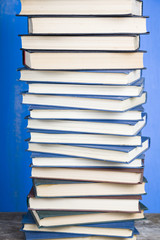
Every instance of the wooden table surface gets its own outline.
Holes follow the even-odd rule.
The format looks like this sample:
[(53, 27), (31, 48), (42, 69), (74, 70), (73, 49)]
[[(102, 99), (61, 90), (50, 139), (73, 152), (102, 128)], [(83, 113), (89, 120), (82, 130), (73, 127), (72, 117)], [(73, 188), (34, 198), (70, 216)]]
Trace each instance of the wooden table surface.
[[(18, 230), (21, 228), (21, 221), (22, 213), (0, 213), (0, 240), (20, 240), (24, 239), (24, 237), (23, 233)], [(138, 240), (160, 240), (160, 214), (146, 214), (147, 220), (139, 221), (137, 221), (136, 226), (139, 231), (141, 235), (138, 238)]]

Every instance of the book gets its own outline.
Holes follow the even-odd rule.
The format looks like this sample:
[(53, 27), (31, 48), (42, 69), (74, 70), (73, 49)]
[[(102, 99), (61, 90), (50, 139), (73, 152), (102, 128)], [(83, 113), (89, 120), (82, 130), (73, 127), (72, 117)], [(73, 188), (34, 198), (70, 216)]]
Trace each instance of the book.
[(22, 94), (22, 101), (24, 104), (49, 106), (62, 107), (69, 107), (77, 109), (82, 109), (99, 110), (112, 111), (121, 112), (126, 111), (143, 104), (147, 101), (146, 100), (147, 95), (145, 91), (141, 96), (137, 97), (95, 97), (87, 96), (83, 97), (78, 95), (73, 96), (67, 95), (51, 95), (23, 93)]
[(89, 197), (73, 198), (75, 197), (69, 198), (36, 198), (33, 191), (32, 187), (31, 191), (28, 196), (28, 208), (34, 210), (48, 210), (69, 211), (76, 211), (107, 212), (129, 212), (134, 213), (139, 212), (141, 211), (140, 206), (140, 204), (141, 196), (123, 196), (101, 197)]
[(146, 208), (142, 203), (140, 206), (141, 210), (140, 213), (126, 213), (110, 212), (104, 213), (86, 212), (66, 211), (56, 211), (50, 210), (52, 211), (38, 210), (30, 210), (27, 214), (28, 216), (32, 215), (36, 223), (39, 228), (61, 226), (79, 225), (83, 224), (92, 223), (100, 223), (107, 222), (122, 221), (139, 220), (144, 218), (144, 211)]
[(108, 145), (88, 144), (61, 144), (43, 143), (31, 142), (29, 141), (28, 147), (28, 151), (47, 153), (51, 156), (65, 156), (76, 157), (93, 159), (103, 161), (107, 161), (123, 163), (127, 163), (132, 161), (137, 158), (148, 149), (150, 145), (149, 138), (143, 137), (142, 144), (141, 146), (118, 146), (114, 145), (112, 146)]
[[(72, 133), (70, 134), (77, 133), (81, 133), (86, 134), (86, 133), (99, 134), (100, 134), (123, 135), (121, 136), (123, 137), (117, 136), (110, 136), (110, 138), (117, 138), (117, 142), (119, 137), (125, 141), (125, 139), (123, 136), (134, 136), (138, 134), (142, 129), (145, 125), (147, 120), (146, 116), (144, 113), (142, 120), (138, 121), (107, 120), (74, 120), (65, 120), (43, 119), (36, 119), (28, 117), (28, 121), (27, 128), (29, 129), (33, 129), (32, 132), (37, 131), (35, 132), (40, 132), (46, 134), (57, 134), (61, 133), (63, 134)], [(97, 140), (100, 135), (96, 135)], [(42, 137), (47, 135), (41, 135)], [(106, 136), (102, 136), (100, 137), (105, 137)], [(104, 144), (108, 144), (106, 143), (101, 143)], [(89, 134), (86, 137), (88, 136), (89, 139)], [(121, 144), (123, 145), (122, 141), (121, 143)], [(114, 144), (112, 145), (116, 145), (118, 144)], [(75, 134), (74, 137), (76, 137)], [(83, 138), (83, 136), (80, 137)], [(137, 138), (139, 137), (138, 135)], [(58, 136), (57, 139), (58, 141)]]
[(61, 0), (60, 2), (57, 0), (52, 1), (48, 0), (45, 0), (45, 3), (41, 1), (37, 1), (21, 0), (21, 10), (20, 15), (74, 15), (126, 15), (142, 15), (142, 3), (141, 1), (131, 0), (113, 0), (111, 1), (107, 0), (103, 0), (95, 1), (85, 0), (85, 2), (78, 0), (74, 1), (68, 0), (67, 1)]
[(28, 151), (47, 153), (54, 154), (67, 155), (65, 156), (78, 157), (87, 158), (105, 161), (121, 162), (125, 163), (133, 161), (135, 159), (147, 150), (150, 146), (149, 139), (144, 137), (142, 141), (142, 146), (120, 146), (98, 145), (91, 145), (69, 144), (63, 144), (41, 143), (37, 143), (29, 142), (28, 145)]
[(101, 70), (106, 69), (144, 69), (143, 59), (144, 51), (128, 52), (123, 52), (91, 51), (55, 51), (51, 50), (47, 51), (37, 50), (31, 51), (27, 50), (23, 50), (23, 65), (29, 68), (38, 70), (42, 69), (51, 70), (90, 70), (97, 69)]
[(116, 70), (92, 71), (58, 71), (36, 70), (25, 68), (20, 68), (18, 70), (20, 74), (20, 81), (35, 82), (42, 82), (63, 83), (72, 83), (97, 84), (101, 84), (120, 85), (129, 85), (141, 78), (141, 70)]
[(130, 238), (123, 238), (111, 237), (93, 236), (78, 234), (74, 234), (64, 233), (66, 234), (60, 233), (62, 234), (56, 233), (51, 233), (39, 232), (41, 233), (26, 231), (25, 233), (24, 231), (25, 239), (28, 240), (37, 240), (56, 239), (69, 240), (69, 239), (73, 240), (77, 240), (77, 237), (80, 240), (88, 240), (88, 236), (90, 240), (135, 240), (137, 239), (135, 234), (138, 234), (137, 229), (134, 233), (134, 236)]
[(34, 178), (38, 179), (40, 178), (45, 179), (64, 180), (88, 182), (88, 181), (95, 182), (105, 182), (127, 184), (135, 184), (142, 183), (143, 181), (143, 168), (135, 169), (137, 168), (105, 168), (107, 169), (101, 168), (94, 169), (82, 168), (84, 169), (78, 168), (62, 168), (64, 167), (58, 168), (47, 167), (37, 166), (31, 165), (31, 177)]
[(82, 110), (80, 109), (78, 110), (70, 108), (69, 109), (65, 108), (47, 106), (35, 105), (31, 105), (29, 108), (30, 112), (30, 116), (31, 118), (40, 119), (55, 119), (68, 120), (72, 119), (77, 120), (122, 120), (127, 121), (125, 120), (135, 121), (142, 120), (144, 110), (142, 106), (137, 107), (125, 112), (120, 113), (120, 112), (99, 111), (93, 110)]
[(102, 196), (108, 196), (139, 195), (143, 195), (146, 193), (145, 190), (145, 182), (144, 182), (140, 184), (135, 184), (131, 185), (125, 184), (107, 183), (85, 182), (71, 181), (43, 179), (37, 179), (33, 178), (33, 183), (35, 195), (37, 197), (72, 197), (97, 196), (95, 197)]
[(106, 161), (101, 161), (89, 159), (81, 158), (77, 158), (62, 156), (52, 156), (49, 154), (39, 153), (33, 152), (31, 155), (32, 160), (32, 164), (35, 166), (58, 168), (143, 168), (144, 166), (144, 155), (139, 156), (139, 158), (129, 163), (118, 163)]
[(75, 95), (79, 95), (86, 96), (84, 95), (97, 96), (128, 96), (135, 97), (141, 95), (144, 89), (144, 79), (140, 79), (140, 80), (136, 82), (132, 85), (128, 86), (98, 85), (77, 84), (72, 84), (66, 83), (66, 84), (40, 83), (28, 83), (28, 92), (30, 93), (43, 94), (64, 94)]
[(96, 144), (113, 145), (126, 146), (124, 145), (131, 146), (141, 146), (142, 144), (142, 138), (140, 135), (130, 136), (109, 135), (99, 134), (89, 134), (81, 133), (83, 134), (73, 133), (75, 134), (69, 133), (60, 133), (58, 132), (56, 133), (52, 131), (38, 130), (30, 130), (30, 142), (45, 143), (65, 144)]
[[(93, 134), (101, 134), (120, 135), (123, 137), (117, 136), (110, 136), (110, 138), (118, 138), (119, 137), (125, 141), (125, 138), (122, 136), (135, 136), (135, 140), (136, 138), (135, 134), (136, 135), (140, 132), (145, 125), (146, 123), (146, 115), (143, 115), (143, 116), (142, 120), (138, 121), (128, 121), (106, 120), (94, 120), (70, 120), (38, 119), (33, 119), (29, 117), (28, 118), (28, 123), (27, 127), (28, 129), (32, 129), (32, 132), (39, 132), (47, 134), (65, 134), (69, 133), (73, 134), (77, 133), (86, 134), (92, 133)], [(97, 139), (98, 139), (99, 135), (96, 135)], [(88, 137), (89, 139), (89, 135), (87, 135)], [(123, 145), (121, 141), (121, 144)], [(106, 136), (101, 136), (104, 137)], [(139, 137), (138, 135), (137, 138)], [(104, 144), (106, 143), (101, 143)]]
[(134, 222), (132, 221), (119, 222), (105, 223), (87, 224), (74, 226), (70, 226), (46, 228), (38, 228), (33, 219), (32, 216), (25, 215), (22, 220), (23, 225), (22, 230), (22, 231), (26, 232), (27, 231), (33, 232), (60, 233), (65, 233), (82, 234), (86, 234), (95, 236), (116, 237), (132, 237), (135, 232)]
[(39, 16), (35, 16), (33, 17), (29, 17), (28, 20), (28, 33), (31, 34), (87, 34), (87, 35), (91, 34), (93, 35), (100, 34), (104, 35), (105, 34), (143, 34), (147, 32), (146, 25), (146, 17), (110, 17), (103, 17), (105, 16), (99, 17), (74, 17), (74, 18), (69, 16), (63, 17), (65, 16), (59, 16), (55, 17), (45, 16), (37, 17)]
[(120, 51), (134, 51), (139, 49), (140, 44), (140, 40), (138, 35), (130, 35), (132, 36), (127, 35), (121, 36), (123, 35), (111, 36), (71, 36), (53, 35), (47, 36), (49, 35), (34, 35), (28, 34), (30, 35), (21, 35), (22, 47), (22, 49), (27, 50), (39, 50), (37, 49), (46, 50), (99, 50)]

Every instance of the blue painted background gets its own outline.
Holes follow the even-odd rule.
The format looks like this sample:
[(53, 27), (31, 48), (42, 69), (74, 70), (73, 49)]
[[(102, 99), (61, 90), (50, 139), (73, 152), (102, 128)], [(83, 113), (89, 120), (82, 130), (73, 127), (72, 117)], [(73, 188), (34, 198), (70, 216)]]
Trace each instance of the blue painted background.
[[(25, 128), (26, 126), (26, 120), (23, 118), (28, 114), (26, 106), (22, 106), (20, 92), (26, 89), (26, 85), (15, 81), (19, 77), (16, 71), (17, 68), (22, 66), (22, 60), (20, 48), (21, 44), (18, 34), (27, 33), (27, 21), (25, 17), (15, 17), (15, 14), (20, 12), (20, 4), (18, 0), (0, 0), (0, 69), (1, 83), (0, 87), (1, 93), (0, 92), (1, 114), (0, 119), (1, 123), (0, 127), (1, 145), (0, 178), (0, 211), (26, 211), (26, 197), (31, 185), (29, 163), (30, 163), (29, 154), (24, 150), (28, 147), (24, 141), (28, 136)], [(160, 21), (159, 17), (160, 9), (160, 0), (144, 0), (144, 14), (151, 16), (148, 20), (148, 30), (152, 33), (148, 36), (142, 36), (141, 48), (148, 51), (144, 58), (146, 69), (143, 74), (146, 78), (146, 89), (148, 92), (148, 102), (145, 106), (146, 110), (148, 113), (148, 125), (144, 128), (143, 134), (151, 137), (151, 149), (147, 152), (145, 166), (146, 164), (145, 175), (149, 182), (146, 188), (148, 195), (143, 198), (145, 203), (148, 207), (150, 213), (156, 213), (160, 212), (160, 99)]]

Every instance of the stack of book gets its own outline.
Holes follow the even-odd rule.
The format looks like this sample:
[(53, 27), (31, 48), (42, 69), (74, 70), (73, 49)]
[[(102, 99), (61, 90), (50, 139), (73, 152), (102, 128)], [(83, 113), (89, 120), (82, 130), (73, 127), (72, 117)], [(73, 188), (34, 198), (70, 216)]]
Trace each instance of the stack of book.
[(149, 148), (149, 138), (142, 136), (141, 131), (146, 123), (147, 117), (142, 105), (146, 102), (146, 93), (144, 89), (144, 79), (142, 78), (143, 60), (144, 51), (139, 50), (140, 44), (140, 34), (146, 33), (146, 17), (142, 16), (142, 2), (137, 0), (44, 0), (21, 0), (22, 6), (20, 15), (28, 17), (28, 35), (21, 35), (24, 68), (20, 69), (20, 80), (28, 83), (28, 91), (22, 94), (24, 104), (29, 104), (30, 116), (26, 116), (28, 123), (27, 127), (30, 134), (30, 139), (28, 139), (28, 149), (31, 153), (32, 162), (31, 167), (31, 177), (33, 181), (33, 186), (28, 196), (28, 212), (23, 218), (23, 230), (27, 240), (41, 239), (94, 240), (111, 240), (136, 239), (138, 232), (134, 225), (134, 220), (143, 219), (145, 207), (141, 202), (142, 195), (145, 194), (145, 186), (146, 180), (143, 175), (145, 151)]

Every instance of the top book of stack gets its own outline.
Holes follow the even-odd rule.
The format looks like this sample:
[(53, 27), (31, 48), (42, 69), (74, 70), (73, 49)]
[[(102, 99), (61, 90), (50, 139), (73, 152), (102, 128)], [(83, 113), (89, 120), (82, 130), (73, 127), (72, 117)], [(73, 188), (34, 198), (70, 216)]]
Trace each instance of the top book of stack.
[(116, 15), (125, 16), (142, 16), (142, 1), (136, 0), (91, 0), (56, 0), (44, 0), (46, 1), (38, 0), (22, 0), (21, 2), (22, 8), (20, 14), (21, 15), (73, 15), (77, 16), (77, 15), (81, 16), (86, 15), (107, 15), (112, 16)]

